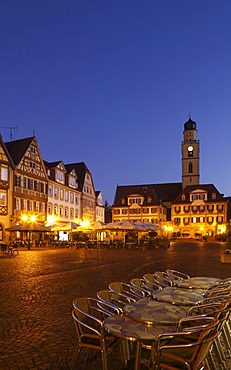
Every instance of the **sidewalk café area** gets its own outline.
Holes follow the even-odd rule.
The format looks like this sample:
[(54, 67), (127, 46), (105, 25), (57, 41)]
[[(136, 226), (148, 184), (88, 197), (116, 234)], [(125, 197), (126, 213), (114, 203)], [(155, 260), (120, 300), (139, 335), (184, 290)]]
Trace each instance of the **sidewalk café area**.
[(105, 289), (98, 291), (95, 297), (79, 297), (74, 299), (72, 314), (78, 338), (71, 365), (71, 369), (77, 369), (81, 350), (97, 350), (101, 359), (101, 369), (109, 370), (107, 359), (114, 347), (120, 348), (118, 355), (125, 368), (137, 370), (144, 369), (160, 370), (167, 369), (205, 369), (209, 370), (228, 369), (231, 364), (231, 320), (230, 316), (231, 306), (231, 277), (226, 279), (203, 276), (192, 277), (177, 270), (167, 270), (144, 275), (140, 278), (134, 278), (128, 283), (120, 281), (109, 283)]

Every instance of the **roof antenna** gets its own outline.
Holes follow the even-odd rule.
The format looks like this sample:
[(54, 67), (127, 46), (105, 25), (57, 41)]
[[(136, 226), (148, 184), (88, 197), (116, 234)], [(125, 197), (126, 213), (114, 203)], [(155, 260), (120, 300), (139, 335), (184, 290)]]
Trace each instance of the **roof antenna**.
[(4, 126), (2, 127), (10, 130), (10, 141), (13, 141), (13, 130), (17, 130), (17, 126)]
[(189, 119), (191, 119), (191, 112), (189, 112)]
[(35, 137), (35, 128), (33, 131), (33, 137)]

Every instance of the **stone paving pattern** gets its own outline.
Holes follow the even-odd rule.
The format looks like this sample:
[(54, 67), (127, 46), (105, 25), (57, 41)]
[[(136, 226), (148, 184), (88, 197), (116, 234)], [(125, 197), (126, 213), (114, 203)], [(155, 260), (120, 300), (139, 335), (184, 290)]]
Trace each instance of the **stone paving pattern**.
[[(19, 370), (35, 369), (39, 370), (58, 369), (69, 370), (76, 340), (76, 335), (73, 320), (71, 316), (72, 302), (75, 297), (88, 296), (95, 296), (98, 290), (107, 288), (108, 284), (113, 281), (121, 281), (128, 282), (135, 277), (141, 277), (146, 273), (151, 273), (158, 270), (173, 269), (179, 270), (194, 276), (213, 276), (224, 278), (231, 276), (231, 264), (220, 263), (220, 255), (225, 249), (224, 245), (217, 243), (198, 243), (193, 242), (181, 243), (172, 243), (169, 249), (150, 250), (142, 251), (138, 250), (58, 249), (35, 249), (30, 251), (21, 249), (17, 257), (6, 257), (0, 254), (0, 370)], [(90, 370), (101, 369), (100, 357), (87, 362), (81, 357), (77, 369)], [(117, 352), (108, 357), (109, 370), (115, 369), (119, 370), (123, 368)]]

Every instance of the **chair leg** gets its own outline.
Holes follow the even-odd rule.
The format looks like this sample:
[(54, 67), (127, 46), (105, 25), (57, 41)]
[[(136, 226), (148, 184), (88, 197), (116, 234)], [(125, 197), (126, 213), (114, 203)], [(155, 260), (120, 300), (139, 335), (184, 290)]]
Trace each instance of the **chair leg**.
[(102, 340), (101, 343), (101, 354), (102, 364), (102, 368), (103, 370), (107, 370), (107, 352), (106, 347), (105, 340)]
[(72, 358), (71, 365), (71, 370), (74, 370), (75, 368), (75, 364), (79, 355), (81, 347), (79, 343), (78, 343), (76, 347)]

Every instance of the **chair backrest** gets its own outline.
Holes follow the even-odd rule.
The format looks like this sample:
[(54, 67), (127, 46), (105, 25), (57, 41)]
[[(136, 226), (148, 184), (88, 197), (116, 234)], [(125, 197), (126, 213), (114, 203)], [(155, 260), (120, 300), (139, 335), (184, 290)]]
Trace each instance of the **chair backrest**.
[(182, 325), (183, 331), (176, 333), (172, 333), (172, 338), (169, 334), (169, 340), (166, 342), (167, 335), (160, 335), (157, 342), (158, 353), (156, 357), (159, 366), (158, 368), (168, 369), (170, 367), (165, 367), (165, 357), (173, 361), (175, 365), (172, 365), (171, 369), (179, 369), (182, 365), (187, 363), (189, 368), (192, 370), (196, 370), (206, 357), (212, 344), (218, 333), (217, 329), (218, 321), (216, 318), (212, 318), (198, 317), (194, 322), (190, 322), (191, 318), (187, 318), (182, 319), (187, 326), (187, 319), (188, 319), (188, 327), (183, 328), (183, 322)]
[(190, 278), (190, 276), (189, 275), (179, 271), (171, 269), (167, 269), (169, 270), (166, 270), (166, 272), (168, 276), (171, 280), (182, 280)]
[(162, 285), (160, 284), (159, 283), (155, 278), (154, 274), (148, 273), (144, 275), (143, 278), (145, 282), (145, 284), (149, 289), (156, 290), (162, 289)]
[(102, 290), (97, 292), (97, 297), (100, 301), (111, 304), (117, 308), (120, 312), (121, 313), (123, 312), (123, 308), (125, 305), (130, 303), (131, 301), (129, 298), (120, 293), (117, 293), (113, 291), (109, 290)]
[(138, 294), (134, 291), (134, 287), (126, 283), (120, 282), (113, 282), (109, 284), (109, 290), (122, 294), (127, 297), (133, 302), (138, 300), (142, 297), (140, 293)]
[(154, 273), (154, 276), (156, 280), (162, 287), (173, 286), (173, 281), (169, 278), (167, 273), (162, 271), (158, 271)]
[(142, 290), (143, 294), (143, 296), (147, 297), (151, 297), (152, 295), (151, 291), (149, 290), (145, 280), (141, 278), (133, 278), (130, 282), (132, 286), (136, 287), (137, 288)]

